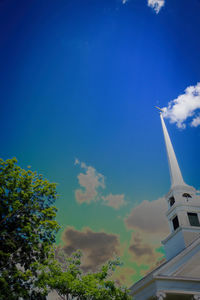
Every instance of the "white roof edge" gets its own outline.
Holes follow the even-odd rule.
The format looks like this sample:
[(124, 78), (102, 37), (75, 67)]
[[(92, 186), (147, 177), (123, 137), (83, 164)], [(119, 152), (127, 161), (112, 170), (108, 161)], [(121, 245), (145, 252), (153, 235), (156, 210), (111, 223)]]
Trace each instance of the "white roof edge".
[[(157, 279), (161, 279), (165, 280), (171, 278), (166, 276), (160, 275), (158, 273), (168, 266), (170, 266), (174, 264), (180, 257), (180, 256), (184, 256), (199, 244), (200, 244), (200, 237), (199, 237), (194, 241), (186, 248), (182, 250), (179, 254), (168, 261), (165, 262), (149, 273), (144, 277), (130, 287), (131, 293), (133, 293), (133, 291), (138, 291), (142, 289), (146, 286), (147, 286), (151, 283)], [(191, 281), (191, 278), (187, 279), (185, 276), (185, 281)], [(183, 278), (181, 277), (176, 277), (176, 276), (172, 278), (182, 278), (181, 280), (183, 280)], [(193, 281), (195, 281), (197, 280), (195, 277)]]
[[(179, 261), (179, 258), (184, 256), (188, 254), (188, 252), (189, 252), (199, 244), (200, 244), (200, 236), (198, 237), (188, 246), (180, 252), (174, 257), (172, 258), (168, 261), (167, 261), (165, 265), (164, 264), (160, 266), (159, 271), (161, 271), (166, 267), (174, 264), (178, 259)], [(157, 272), (154, 275), (158, 274), (158, 269), (154, 271)]]
[(200, 282), (200, 278), (194, 277), (189, 277), (177, 276), (161, 275), (157, 275), (157, 276), (153, 278), (158, 279), (164, 280), (168, 279), (166, 280), (181, 281), (195, 281)]

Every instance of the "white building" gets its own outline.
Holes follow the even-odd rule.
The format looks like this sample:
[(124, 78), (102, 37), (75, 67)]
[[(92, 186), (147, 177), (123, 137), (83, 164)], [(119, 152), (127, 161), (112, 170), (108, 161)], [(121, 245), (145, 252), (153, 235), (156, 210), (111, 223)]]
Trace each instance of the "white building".
[(172, 144), (163, 119), (162, 113), (160, 113), (161, 120), (167, 153), (171, 180), (171, 188), (166, 196), (166, 200), (168, 205), (168, 209), (166, 213), (171, 233), (162, 241), (164, 248), (167, 261), (136, 283), (131, 288), (131, 294), (135, 300), (148, 300), (152, 299), (165, 300), (187, 300), (191, 299), (200, 300), (200, 201), (197, 195), (197, 191), (192, 187), (186, 184), (183, 179), (176, 157)]

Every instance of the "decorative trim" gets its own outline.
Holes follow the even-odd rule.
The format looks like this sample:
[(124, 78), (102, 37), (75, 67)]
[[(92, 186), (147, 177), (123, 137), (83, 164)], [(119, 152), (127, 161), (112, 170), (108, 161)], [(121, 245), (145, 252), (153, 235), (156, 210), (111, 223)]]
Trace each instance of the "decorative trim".
[[(159, 300), (163, 300), (166, 296), (166, 294), (162, 291), (158, 291), (156, 294), (157, 299)], [(198, 298), (197, 300), (199, 300)], [(195, 298), (195, 300), (196, 300), (196, 299)]]

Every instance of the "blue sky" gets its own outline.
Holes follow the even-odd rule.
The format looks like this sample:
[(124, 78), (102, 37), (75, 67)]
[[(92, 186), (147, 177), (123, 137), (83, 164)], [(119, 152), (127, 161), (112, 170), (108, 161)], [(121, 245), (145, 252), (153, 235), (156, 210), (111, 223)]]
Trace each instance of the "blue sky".
[[(86, 234), (85, 227), (89, 228), (93, 234), (103, 232), (111, 238), (113, 233), (123, 244), (118, 245), (126, 267), (132, 262), (131, 268), (135, 270), (133, 275), (130, 270), (123, 271), (133, 280), (138, 279), (150, 263), (135, 265), (134, 258), (128, 248), (134, 241), (134, 228), (127, 228), (125, 220), (131, 213), (132, 209), (145, 201), (157, 201), (169, 190), (170, 184), (167, 162), (159, 115), (153, 106), (167, 107), (169, 102), (184, 94), (187, 87), (197, 86), (200, 76), (200, 17), (200, 2), (196, 0), (166, 0), (164, 5), (157, 14), (144, 0), (130, 0), (123, 4), (121, 0), (68, 0), (62, 1), (45, 0), (25, 1), (3, 0), (0, 5), (1, 34), (0, 43), (0, 61), (1, 65), (0, 78), (1, 104), (1, 155), (4, 159), (16, 156), (21, 166), (31, 165), (32, 169), (44, 174), (51, 181), (57, 182), (60, 197), (57, 203), (58, 210), (58, 220), (63, 226), (57, 241), (70, 244), (74, 241), (60, 236), (68, 233), (68, 226), (72, 226), (75, 233)], [(178, 128), (176, 123), (170, 123), (170, 118), (165, 119), (185, 181), (196, 188), (200, 188), (199, 177), (200, 127), (190, 127), (191, 117), (187, 117), (186, 128)], [(87, 173), (89, 167), (96, 180), (94, 199), (79, 203), (74, 192), (87, 186), (80, 184), (78, 175)], [(117, 209), (105, 204), (109, 195), (122, 195), (119, 199), (127, 203)], [(98, 186), (98, 178), (97, 174), (102, 174), (105, 188)], [(198, 117), (199, 109), (197, 105), (194, 114)], [(75, 158), (79, 160), (80, 164), (74, 165)], [(81, 162), (85, 164), (85, 168), (81, 168)], [(144, 244), (149, 244), (147, 239)]]

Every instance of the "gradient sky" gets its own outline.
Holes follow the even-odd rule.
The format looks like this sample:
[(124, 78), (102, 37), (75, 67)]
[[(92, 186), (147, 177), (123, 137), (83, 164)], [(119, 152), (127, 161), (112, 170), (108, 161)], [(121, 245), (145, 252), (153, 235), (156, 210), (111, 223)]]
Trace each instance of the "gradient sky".
[[(57, 240), (68, 251), (70, 245), (79, 247), (88, 253), (85, 265), (90, 266), (96, 262), (90, 257), (100, 248), (96, 240), (107, 243), (108, 249), (100, 249), (105, 254), (97, 261), (96, 265), (111, 257), (112, 248), (121, 256), (124, 266), (119, 276), (120, 280), (129, 284), (143, 276), (145, 271), (155, 263), (147, 256), (154, 250), (153, 258), (162, 258), (162, 249), (153, 241), (154, 248), (147, 248), (151, 243), (141, 228), (137, 233), (137, 225), (127, 221), (135, 210), (149, 205), (149, 200), (154, 205), (170, 189), (170, 181), (163, 136), (158, 112), (154, 108), (154, 104), (165, 108), (170, 101), (182, 94), (188, 86), (195, 86), (200, 80), (200, 0), (167, 0), (158, 14), (148, 6), (146, 0), (130, 0), (123, 4), (121, 0), (2, 0), (0, 4), (0, 77), (1, 115), (0, 122), (1, 158), (17, 157), (20, 166), (25, 168), (29, 165), (51, 181), (58, 183), (59, 198), (57, 202), (58, 212), (58, 220), (62, 227)], [(170, 134), (185, 182), (200, 190), (199, 174), (200, 156), (200, 127), (190, 127), (189, 122), (184, 130), (166, 120), (166, 124)], [(76, 199), (76, 191), (84, 188), (79, 179), (80, 173), (85, 174), (87, 182), (87, 167), (91, 167), (96, 184), (93, 189), (97, 194), (82, 203)], [(109, 194), (118, 195), (127, 203), (117, 209), (104, 200)], [(104, 179), (104, 187), (99, 185), (99, 176)], [(83, 240), (87, 235), (89, 243), (83, 246)], [(83, 163), (74, 164), (76, 158)], [(141, 257), (141, 262), (136, 262), (137, 257)], [(149, 227), (148, 221), (143, 225)], [(146, 253), (143, 260), (142, 251)]]

